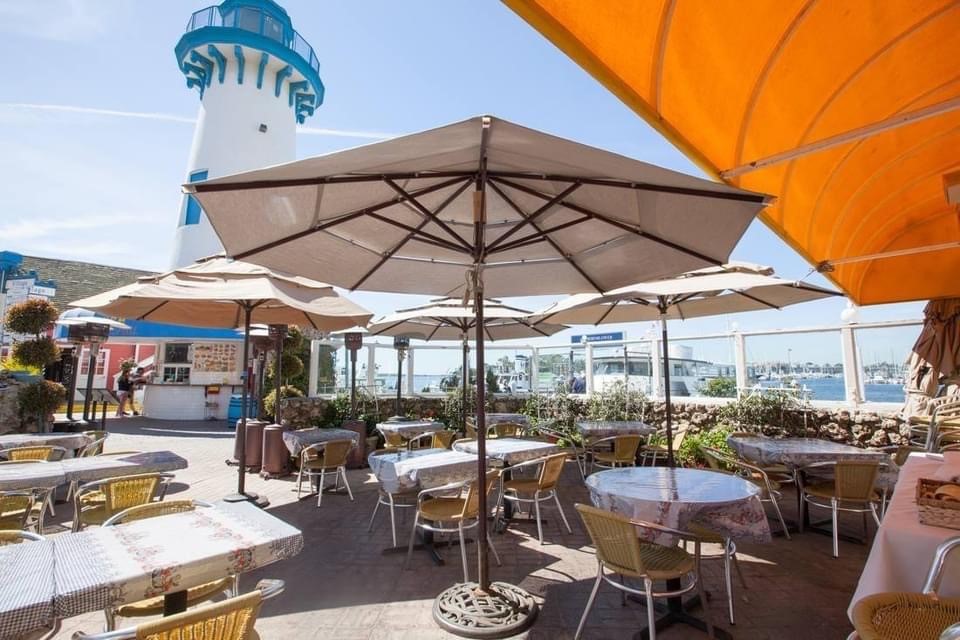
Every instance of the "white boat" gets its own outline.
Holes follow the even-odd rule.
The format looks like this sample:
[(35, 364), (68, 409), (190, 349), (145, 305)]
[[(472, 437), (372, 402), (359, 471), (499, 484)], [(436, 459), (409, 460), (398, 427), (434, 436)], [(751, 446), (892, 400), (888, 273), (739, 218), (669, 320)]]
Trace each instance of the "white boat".
[[(603, 391), (625, 381), (631, 390), (637, 390), (651, 396), (653, 392), (653, 379), (650, 352), (642, 349), (629, 351), (626, 365), (627, 371), (625, 376), (625, 364), (622, 350), (617, 355), (593, 356), (593, 385), (595, 390)], [(708, 381), (715, 378), (727, 378), (736, 379), (735, 366), (731, 364), (720, 364), (694, 358), (692, 348), (681, 345), (672, 345), (670, 359), (670, 376), (671, 394), (678, 396), (690, 396), (701, 395), (701, 390)], [(657, 365), (662, 368), (662, 362)]]

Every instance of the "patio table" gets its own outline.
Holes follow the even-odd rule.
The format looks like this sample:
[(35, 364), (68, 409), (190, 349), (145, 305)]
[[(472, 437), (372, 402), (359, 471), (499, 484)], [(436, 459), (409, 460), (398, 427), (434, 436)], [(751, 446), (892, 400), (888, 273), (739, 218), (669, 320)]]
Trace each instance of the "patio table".
[(55, 619), (53, 602), (55, 590), (54, 575), (54, 547), (50, 540), (34, 542), (28, 542), (0, 547), (0, 638), (17, 638), (22, 634), (44, 627), (52, 627)]
[[(883, 592), (920, 592), (933, 559), (937, 545), (959, 534), (958, 530), (920, 524), (915, 496), (918, 478), (947, 480), (960, 474), (960, 453), (947, 453), (941, 456), (934, 454), (912, 453), (902, 468), (900, 476), (877, 533), (848, 610), (851, 617), (854, 604), (865, 596)], [(939, 593), (947, 597), (960, 597), (960, 556), (955, 554), (947, 558)]]
[[(693, 520), (720, 534), (734, 539), (765, 543), (771, 541), (771, 534), (760, 498), (760, 489), (754, 484), (734, 475), (696, 469), (648, 467), (631, 467), (598, 472), (587, 477), (586, 482), (593, 505), (632, 518), (684, 530)], [(658, 631), (678, 621), (706, 630), (705, 622), (686, 613), (681, 597), (669, 598), (667, 612), (657, 623)], [(651, 535), (651, 531), (642, 529), (637, 532), (645, 539), (672, 546), (676, 541), (670, 535)], [(714, 626), (716, 638), (730, 638), (730, 634)], [(669, 589), (679, 588), (680, 580), (671, 580), (666, 582)]]
[(60, 462), (24, 462), (20, 464), (10, 464), (0, 465), (0, 491), (13, 491), (31, 489), (49, 489), (66, 483), (67, 481)]
[(514, 423), (526, 427), (530, 426), (530, 417), (524, 414), (514, 413), (485, 413), (485, 423), (488, 428), (494, 425), (507, 422)]
[(285, 431), (282, 435), (284, 443), (293, 457), (297, 457), (303, 449), (314, 444), (336, 440), (351, 439), (355, 445), (359, 442), (359, 434), (350, 430), (338, 428), (311, 428), (292, 431)]
[[(561, 450), (556, 444), (538, 441), (515, 438), (486, 439), (486, 454), (488, 458), (499, 460), (509, 466), (555, 453)], [(476, 440), (454, 443), (453, 447), (454, 451), (470, 454), (475, 461), (478, 450)]]
[(162, 595), (170, 597), (185, 593), (186, 589), (214, 580), (251, 571), (298, 554), (303, 546), (303, 536), (299, 530), (249, 503), (219, 503), (212, 507), (137, 521), (113, 527), (101, 527), (58, 537), (53, 541), (55, 561), (53, 573), (56, 586), (54, 609), (57, 616), (63, 618)]
[(644, 436), (649, 435), (655, 432), (655, 428), (641, 421), (578, 421), (576, 424), (579, 432), (584, 439), (597, 439), (622, 435), (639, 435)]
[(419, 449), (415, 450), (368, 456), (368, 462), (371, 470), (377, 478), (386, 492), (393, 493), (430, 488), (454, 482), (472, 480), (477, 475), (477, 455), (442, 449)]
[(10, 434), (0, 435), (0, 449), (39, 446), (59, 446), (69, 451), (79, 449), (92, 442), (92, 438), (82, 433), (57, 433), (45, 434), (25, 433), (23, 434)]
[(36, 488), (51, 488), (74, 481), (80, 483), (120, 476), (144, 473), (172, 471), (187, 468), (187, 460), (169, 451), (157, 451), (116, 456), (106, 455), (69, 459), (53, 462), (0, 465), (0, 491)]
[(430, 420), (413, 420), (411, 421), (399, 421), (378, 423), (376, 427), (385, 437), (387, 433), (397, 434), (405, 440), (409, 441), (427, 433), (432, 433), (444, 430), (445, 426), (443, 423)]

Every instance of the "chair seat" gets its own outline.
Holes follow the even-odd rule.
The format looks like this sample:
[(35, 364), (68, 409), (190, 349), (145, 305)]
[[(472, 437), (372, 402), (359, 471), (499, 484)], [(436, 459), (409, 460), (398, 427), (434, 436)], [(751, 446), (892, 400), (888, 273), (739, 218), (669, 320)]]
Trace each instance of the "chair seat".
[(937, 639), (946, 628), (960, 620), (960, 598), (949, 598), (929, 596), (917, 593), (880, 593), (867, 596), (855, 604), (852, 617), (859, 636), (864, 640), (888, 639), (892, 640)]
[(667, 454), (668, 450), (666, 445), (653, 444), (655, 445), (645, 445), (640, 449), (644, 452), (661, 453)]
[(655, 580), (664, 580), (683, 577), (695, 570), (695, 560), (693, 556), (678, 546), (672, 547), (640, 541), (640, 553), (647, 576)]
[[(213, 597), (230, 589), (234, 580), (230, 578), (224, 578), (187, 589), (187, 606), (191, 607), (211, 599)], [(116, 615), (122, 617), (142, 617), (162, 614), (164, 609), (164, 596), (158, 596), (133, 603), (122, 605), (116, 609)]]
[(720, 534), (715, 532), (700, 524), (695, 522), (690, 522), (686, 525), (686, 529), (690, 532), (694, 534), (704, 542), (718, 544), (725, 544), (725, 537)]
[(593, 455), (595, 461), (611, 463), (622, 463), (629, 464), (635, 461), (632, 457), (626, 458), (616, 456), (614, 452), (594, 452)]
[(325, 466), (322, 459), (311, 459), (303, 462), (303, 469), (311, 471), (333, 471), (337, 469), (337, 465), (329, 466)]
[(505, 481), (503, 485), (505, 490), (513, 490), (519, 493), (535, 493), (539, 488), (539, 480), (536, 478), (530, 478), (528, 479), (518, 479)]
[(82, 506), (101, 504), (106, 503), (106, 494), (102, 491), (97, 490), (85, 493), (80, 496), (80, 501)]
[(465, 504), (465, 499), (461, 498), (443, 497), (436, 497), (423, 502), (420, 507), (420, 511), (423, 518), (429, 521), (446, 521), (459, 520)]
[[(805, 494), (821, 498), (830, 499), (836, 497), (836, 491), (834, 481), (825, 481), (805, 486), (803, 490)], [(878, 501), (881, 499), (879, 494), (875, 491), (871, 491), (870, 498), (871, 501)]]
[(89, 525), (100, 525), (115, 514), (107, 510), (105, 501), (104, 503), (90, 506), (82, 508), (79, 515), (79, 520), (82, 524)]
[(25, 517), (24, 510), (17, 510), (0, 513), (0, 529), (5, 530), (19, 530)]

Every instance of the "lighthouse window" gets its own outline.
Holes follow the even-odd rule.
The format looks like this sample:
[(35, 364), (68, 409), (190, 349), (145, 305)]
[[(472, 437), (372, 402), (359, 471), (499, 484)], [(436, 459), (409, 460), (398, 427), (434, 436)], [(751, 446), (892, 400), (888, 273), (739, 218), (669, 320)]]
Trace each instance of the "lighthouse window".
[[(198, 224), (202, 213), (202, 209), (197, 200), (192, 196), (188, 195), (184, 220), (184, 225), (189, 225)], [(189, 182), (197, 182), (207, 179), (209, 172), (205, 169), (191, 172), (189, 176)]]
[(238, 27), (244, 30), (256, 33), (260, 33), (261, 12), (257, 10), (249, 8), (240, 8), (238, 12)]
[(279, 42), (283, 42), (283, 27), (281, 23), (272, 17), (265, 14), (264, 17), (264, 26), (263, 35), (264, 35)]

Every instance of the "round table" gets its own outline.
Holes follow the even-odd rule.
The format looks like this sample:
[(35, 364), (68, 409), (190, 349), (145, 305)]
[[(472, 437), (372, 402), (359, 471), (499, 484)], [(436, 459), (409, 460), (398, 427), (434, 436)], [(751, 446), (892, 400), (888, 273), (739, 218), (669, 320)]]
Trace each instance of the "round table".
[[(594, 506), (615, 512), (635, 520), (645, 521), (683, 530), (694, 520), (715, 532), (734, 539), (768, 543), (772, 538), (760, 497), (760, 489), (752, 483), (734, 475), (697, 469), (649, 467), (630, 467), (599, 472), (587, 477), (586, 482)], [(705, 623), (685, 612), (681, 598), (669, 598), (667, 611), (657, 623), (658, 630), (680, 621), (705, 631)], [(652, 534), (649, 529), (638, 529), (638, 534), (645, 539), (665, 545), (676, 544), (674, 536)], [(714, 627), (717, 638), (731, 637), (721, 629)]]

